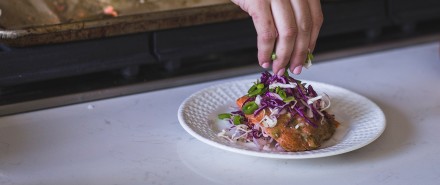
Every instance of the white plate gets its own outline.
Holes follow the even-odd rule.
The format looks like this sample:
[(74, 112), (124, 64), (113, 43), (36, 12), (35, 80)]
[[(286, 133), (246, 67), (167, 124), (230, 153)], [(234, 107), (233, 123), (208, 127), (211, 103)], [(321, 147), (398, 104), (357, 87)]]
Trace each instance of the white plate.
[(216, 136), (220, 131), (228, 126), (226, 121), (218, 120), (217, 115), (220, 113), (224, 113), (233, 111), (232, 107), (236, 107), (235, 103), (236, 99), (244, 95), (255, 80), (243, 80), (225, 83), (207, 88), (195, 93), (182, 102), (178, 111), (178, 118), (181, 125), (186, 131), (194, 137), (203, 142), (221, 149), (243, 154), (260, 157), (290, 159), (313, 158), (329, 156), (345, 153), (358, 149), (372, 142), (382, 134), (386, 125), (384, 113), (377, 105), (368, 99), (360, 95), (345, 89), (331, 85), (312, 81), (302, 81), (308, 84), (311, 84), (318, 93), (324, 92), (330, 96), (332, 104), (329, 112), (335, 115), (337, 120), (341, 122), (341, 126), (337, 128), (335, 135), (319, 149), (301, 152), (283, 152), (267, 150), (260, 150), (252, 143), (247, 143), (239, 142), (233, 143), (223, 138)]

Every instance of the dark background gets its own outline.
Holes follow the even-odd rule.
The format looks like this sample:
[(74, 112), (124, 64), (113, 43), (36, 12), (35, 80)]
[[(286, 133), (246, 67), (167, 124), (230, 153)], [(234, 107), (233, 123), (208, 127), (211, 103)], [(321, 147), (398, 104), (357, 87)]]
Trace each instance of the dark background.
[[(70, 94), (150, 82), (166, 79), (180, 79), (201, 73), (207, 73), (246, 66), (257, 66), (256, 34), (251, 19), (234, 21), (134, 34), (108, 38), (48, 45), (16, 48), (0, 43), (0, 105), (4, 105)], [(397, 42), (407, 39), (420, 38), (440, 34), (440, 0), (328, 0), (321, 2), (325, 19), (315, 51), (316, 56), (327, 53), (365, 47), (373, 47), (382, 43)], [(191, 80), (183, 83), (147, 88), (151, 90), (189, 84)], [(238, 73), (223, 73), (219, 78), (229, 77)], [(191, 82), (198, 82), (211, 79), (199, 79)]]

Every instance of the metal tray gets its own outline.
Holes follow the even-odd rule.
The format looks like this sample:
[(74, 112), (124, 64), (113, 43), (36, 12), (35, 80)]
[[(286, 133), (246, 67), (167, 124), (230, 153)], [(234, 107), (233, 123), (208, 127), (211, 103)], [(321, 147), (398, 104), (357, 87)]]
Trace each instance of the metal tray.
[(233, 4), (228, 0), (23, 0), (21, 1), (0, 1), (0, 42), (10, 46), (20, 47), (33, 45), (57, 43), (98, 38), (150, 31), (226, 21), (246, 18), (249, 16), (237, 6)]

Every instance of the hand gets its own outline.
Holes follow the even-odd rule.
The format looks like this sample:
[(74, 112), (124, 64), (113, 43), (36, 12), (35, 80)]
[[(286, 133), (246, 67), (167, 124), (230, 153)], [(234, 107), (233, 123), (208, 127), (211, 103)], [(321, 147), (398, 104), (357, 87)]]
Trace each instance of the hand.
[[(302, 65), (306, 59), (307, 53), (313, 51), (323, 20), (323, 16), (319, 0), (232, 0), (232, 2), (239, 6), (251, 16), (257, 33), (257, 43), (259, 64), (264, 68), (269, 68), (272, 62), (272, 69), (276, 75), (283, 75), (287, 66), (293, 74), (300, 74), (302, 69)], [(271, 56), (274, 51), (277, 57), (272, 61)]]

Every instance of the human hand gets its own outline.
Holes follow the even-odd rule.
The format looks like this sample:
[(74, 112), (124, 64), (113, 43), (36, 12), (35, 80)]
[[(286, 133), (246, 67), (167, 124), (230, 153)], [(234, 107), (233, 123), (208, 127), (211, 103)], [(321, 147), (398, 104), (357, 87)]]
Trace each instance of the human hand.
[[(306, 59), (308, 53), (314, 50), (316, 42), (323, 20), (323, 16), (319, 0), (230, 0), (234, 3), (239, 6), (251, 16), (257, 33), (257, 43), (259, 64), (264, 68), (269, 68), (272, 62), (272, 69), (275, 74), (279, 75), (283, 75), (287, 67), (292, 73), (297, 74), (301, 73), (303, 63)], [(277, 57), (272, 61), (271, 56), (274, 51)]]

